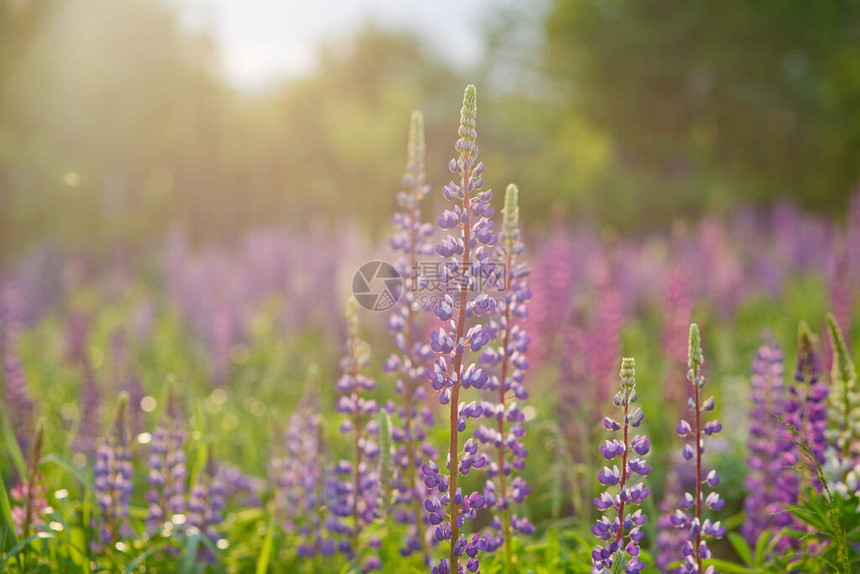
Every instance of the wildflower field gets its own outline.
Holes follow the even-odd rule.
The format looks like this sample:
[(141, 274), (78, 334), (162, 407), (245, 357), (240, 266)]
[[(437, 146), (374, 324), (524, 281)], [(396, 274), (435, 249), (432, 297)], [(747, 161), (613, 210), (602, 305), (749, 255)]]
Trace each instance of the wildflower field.
[[(447, 182), (429, 180), (423, 115), (414, 111), (403, 135), (405, 169), (387, 235), (371, 238), (355, 220), (300, 232), (260, 226), (229, 247), (193, 243), (180, 227), (138, 257), (95, 261), (54, 248), (31, 248), (2, 269), (2, 437), (0, 507), (0, 569), (15, 572), (370, 572), (536, 572), (859, 572), (860, 559), (860, 390), (857, 385), (860, 277), (860, 194), (842, 218), (809, 214), (789, 204), (743, 209), (663, 230), (615, 236), (558, 217), (534, 230), (520, 200), (530, 189), (498, 180), (478, 149), (481, 133), (476, 89), (468, 85), (460, 109)], [(458, 101), (447, 110), (456, 120)]]

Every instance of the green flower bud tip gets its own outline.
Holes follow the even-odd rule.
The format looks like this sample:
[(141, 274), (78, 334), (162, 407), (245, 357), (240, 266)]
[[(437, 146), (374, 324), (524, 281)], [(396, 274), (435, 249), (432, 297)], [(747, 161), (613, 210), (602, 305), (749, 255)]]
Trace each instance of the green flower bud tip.
[(320, 369), (318, 365), (314, 363), (309, 365), (306, 372), (306, 379), (309, 385), (314, 385), (319, 379), (320, 373)]
[(622, 363), (620, 373), (620, 377), (623, 379), (633, 379), (635, 376), (635, 359), (631, 357), (627, 358), (622, 358)]
[(124, 425), (125, 421), (129, 396), (127, 392), (121, 392), (118, 396), (118, 401), (115, 413), (114, 422), (118, 425)]
[(351, 297), (347, 299), (346, 310), (346, 315), (348, 331), (350, 336), (353, 337), (357, 336), (358, 330), (358, 313), (357, 315), (358, 304), (355, 298)]
[(423, 115), (420, 111), (413, 111), (411, 117), (409, 133), (408, 156), (415, 162), (423, 163), (423, 159), (425, 152), (424, 119)]
[(175, 418), (179, 418), (180, 414), (178, 394), (177, 393), (175, 385), (172, 380), (166, 383), (164, 412), (168, 417)]
[(625, 571), (624, 564), (624, 552), (619, 549), (615, 554), (613, 558), (613, 562), (610, 570), (610, 574), (621, 574)]
[(43, 418), (40, 418), (36, 424), (36, 437), (31, 447), (27, 468), (28, 468), (28, 473), (31, 477), (37, 473), (39, 464), (41, 459), (44, 442), (44, 432), (45, 422)]
[(798, 348), (801, 349), (809, 348), (813, 346), (815, 336), (812, 333), (806, 321), (801, 320), (798, 327)]
[(459, 136), (472, 145), (476, 139), (476, 117), (477, 113), (476, 98), (476, 89), (473, 84), (469, 84), (466, 88), (464, 94), (460, 120)]
[(504, 207), (503, 209), (505, 226), (510, 229), (519, 226), (518, 187), (514, 184), (509, 184), (506, 189)]
[(832, 313), (828, 313), (826, 317), (833, 346), (833, 365), (832, 378), (834, 382), (839, 381), (849, 389), (854, 387), (856, 380), (856, 374), (855, 367), (849, 355), (844, 338), (835, 317)]
[[(386, 470), (386, 466), (390, 466), (392, 458), (391, 455), (391, 424), (390, 417), (385, 410), (380, 410), (378, 423), (379, 429), (380, 463), (381, 469)], [(386, 476), (385, 472), (382, 476)]]
[(688, 364), (689, 368), (693, 369), (701, 365), (704, 361), (703, 353), (701, 345), (701, 339), (698, 324), (692, 323), (689, 330), (689, 351)]

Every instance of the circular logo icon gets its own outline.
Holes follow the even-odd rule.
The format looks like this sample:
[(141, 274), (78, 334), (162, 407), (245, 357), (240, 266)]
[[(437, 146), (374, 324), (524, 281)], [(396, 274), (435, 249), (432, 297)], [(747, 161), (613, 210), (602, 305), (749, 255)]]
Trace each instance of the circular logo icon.
[(395, 267), (385, 261), (372, 261), (364, 264), (357, 270), (353, 278), (352, 287), (352, 293), (360, 306), (371, 311), (386, 311), (393, 307), (400, 299), (403, 293), (403, 279)]

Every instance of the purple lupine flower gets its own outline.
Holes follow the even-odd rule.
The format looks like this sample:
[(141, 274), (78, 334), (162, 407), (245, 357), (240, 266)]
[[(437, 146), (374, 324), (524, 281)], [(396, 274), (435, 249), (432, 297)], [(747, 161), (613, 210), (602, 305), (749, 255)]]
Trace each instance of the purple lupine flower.
[[(613, 433), (622, 432), (621, 439), (607, 440), (600, 448), (602, 455), (610, 462), (621, 456), (621, 469), (616, 465), (604, 467), (597, 475), (598, 481), (607, 489), (593, 502), (600, 512), (607, 512), (591, 528), (593, 534), (605, 542), (592, 552), (593, 573), (598, 574), (608, 570), (630, 574), (639, 574), (646, 563), (639, 560), (640, 551), (639, 544), (645, 533), (640, 530), (648, 518), (639, 508), (631, 512), (632, 507), (641, 505), (651, 490), (642, 481), (630, 486), (634, 475), (644, 478), (652, 470), (643, 457), (650, 451), (650, 440), (644, 435), (629, 436), (630, 428), (637, 429), (645, 418), (640, 407), (633, 407), (638, 398), (635, 383), (635, 363), (633, 358), (623, 358), (620, 373), (620, 389), (613, 398), (613, 404), (622, 410), (623, 416), (620, 422), (606, 416), (603, 421), (603, 427)], [(609, 492), (617, 486), (619, 492), (614, 495)]]
[(21, 449), (26, 452), (28, 445), (35, 405), (28, 391), (23, 365), (19, 355), (18, 347), (21, 327), (21, 303), (18, 289), (15, 281), (7, 281), (0, 292), (0, 350), (2, 350), (3, 386), (3, 405), (12, 429)]
[(238, 500), (243, 507), (259, 506), (261, 500), (261, 496), (266, 487), (266, 481), (260, 477), (249, 474), (242, 471), (238, 468), (228, 463), (219, 463), (218, 468), (218, 477), (224, 489), (225, 494), (225, 498)]
[(399, 522), (410, 525), (401, 549), (405, 557), (419, 550), (427, 555), (426, 529), (421, 504), (423, 485), (418, 480), (416, 471), (422, 460), (436, 457), (435, 449), (426, 442), (425, 427), (432, 425), (432, 414), (426, 406), (421, 406), (427, 395), (422, 383), (426, 369), (433, 356), (428, 345), (420, 339), (417, 312), (420, 307), (415, 294), (424, 287), (425, 278), (418, 276), (419, 256), (432, 254), (433, 248), (427, 238), (433, 235), (433, 226), (422, 222), (420, 204), (431, 187), (426, 183), (424, 126), (422, 113), (416, 111), (412, 114), (409, 135), (407, 168), (402, 180), (407, 190), (397, 194), (397, 203), (402, 210), (393, 216), (396, 231), (389, 244), (398, 255), (395, 265), (406, 285), (402, 298), (388, 319), (387, 328), (393, 336), (397, 351), (391, 355), (385, 365), (386, 372), (397, 374), (396, 391), (402, 398), (402, 403), (396, 410), (392, 402), (390, 412), (397, 411), (401, 424), (393, 428), (391, 435), (395, 449), (393, 460), (397, 476), (393, 478), (396, 489), (394, 518)]
[(442, 190), (443, 197), (454, 204), (439, 217), (440, 227), (453, 231), (436, 245), (436, 253), (445, 260), (437, 277), (447, 290), (432, 310), (447, 327), (432, 333), (430, 345), (435, 357), (432, 367), (427, 369), (427, 377), (433, 389), (439, 393), (439, 403), (449, 406), (449, 446), (444, 471), (432, 460), (421, 466), (425, 486), (437, 491), (425, 500), (424, 505), (437, 542), (448, 541), (449, 554), (431, 569), (434, 574), (461, 573), (461, 559), (466, 558), (465, 568), (474, 573), (479, 569), (478, 552), (486, 547), (486, 541), (478, 532), (468, 539), (461, 531), (467, 519), (474, 519), (485, 503), (485, 497), (477, 491), (466, 495), (458, 485), (458, 477), (488, 466), (489, 458), (478, 450), (478, 442), (470, 437), (460, 449), (460, 434), (465, 431), (468, 419), (481, 417), (484, 409), (476, 402), (460, 402), (460, 392), (471, 387), (481, 389), (489, 377), (482, 369), (466, 361), (468, 352), (478, 353), (489, 341), (489, 335), (481, 324), (468, 326), (466, 322), (487, 310), (488, 299), (486, 292), (475, 295), (482, 279), (482, 266), (490, 261), (491, 249), (498, 239), (493, 230), (492, 191), (482, 190), (484, 165), (477, 160), (476, 127), (476, 89), (471, 84), (465, 90), (456, 145), (457, 157), (450, 161), (449, 169), (460, 178), (458, 183), (451, 181)]
[(510, 503), (522, 503), (531, 490), (521, 476), (514, 477), (513, 471), (522, 472), (527, 452), (523, 444), (525, 417), (518, 402), (527, 399), (528, 393), (523, 385), (524, 373), (529, 365), (525, 354), (531, 341), (522, 324), (528, 314), (527, 303), (532, 296), (526, 281), (529, 272), (528, 266), (521, 259), (524, 247), (520, 237), (517, 187), (511, 183), (506, 190), (504, 210), (504, 228), (496, 255), (505, 283), (505, 300), (498, 320), (489, 321), (487, 329), (492, 339), (499, 339), (500, 345), (488, 345), (480, 356), (482, 367), (497, 369), (497, 373), (489, 378), (484, 387), (498, 399), (482, 403), (484, 417), (496, 421), (495, 429), (480, 425), (474, 434), (479, 442), (498, 451), (498, 458), (489, 465), (490, 490), (485, 490), (485, 498), (494, 502), (493, 506), (501, 515), (501, 522), (494, 516), (495, 535), (487, 538), (487, 550), (494, 550), (503, 544), (505, 551), (505, 561), (508, 572), (512, 572), (511, 538), (514, 530), (529, 535), (535, 530), (527, 518), (511, 517)]
[[(219, 476), (218, 463), (210, 446), (204, 469), (197, 477), (196, 481), (189, 494), (187, 508), (187, 530), (188, 534), (199, 533), (215, 543), (219, 540), (218, 527), (223, 520), (223, 515), (226, 502), (225, 490)], [(210, 563), (214, 558), (209, 548), (200, 549), (200, 559)]]
[(347, 321), (348, 329), (346, 353), (341, 362), (342, 375), (337, 384), (337, 390), (341, 395), (336, 406), (337, 411), (346, 416), (339, 430), (345, 435), (351, 435), (355, 450), (353, 460), (341, 460), (337, 466), (337, 473), (350, 476), (349, 481), (344, 483), (344, 491), (349, 501), (348, 505), (339, 505), (340, 516), (352, 516), (350, 544), (343, 549), (355, 559), (359, 551), (359, 537), (362, 530), (374, 520), (376, 512), (378, 478), (375, 472), (375, 462), (379, 456), (379, 447), (372, 437), (378, 432), (378, 427), (372, 419), (378, 412), (378, 406), (373, 399), (367, 398), (362, 394), (375, 389), (375, 381), (361, 374), (361, 369), (369, 363), (369, 346), (359, 338), (358, 328), (357, 303), (354, 298), (347, 302)]
[(689, 538), (689, 531), (676, 528), (672, 520), (675, 509), (680, 505), (683, 488), (677, 470), (673, 467), (667, 474), (663, 496), (658, 509), (660, 514), (657, 523), (658, 534), (656, 539), (654, 559), (656, 568), (663, 573), (669, 572), (668, 565), (677, 559), (677, 549), (683, 546)]
[[(790, 385), (785, 406), (785, 419), (797, 432), (815, 456), (819, 464), (824, 464), (827, 441), (825, 433), (827, 426), (827, 404), (828, 388), (825, 381), (821, 380), (821, 365), (814, 336), (805, 322), (801, 322), (798, 331), (798, 352), (797, 365), (793, 381)], [(792, 467), (803, 462), (798, 447), (791, 442), (795, 435), (786, 430), (784, 439), (789, 445), (785, 453), (785, 467)], [(822, 485), (814, 484), (820, 493)]]
[(787, 473), (781, 453), (784, 448), (782, 429), (776, 420), (785, 410), (783, 389), (784, 367), (782, 352), (770, 334), (765, 333), (764, 344), (759, 348), (752, 366), (751, 387), (752, 408), (749, 414), (750, 426), (747, 444), (749, 473), (745, 481), (747, 493), (744, 503), (746, 519), (742, 527), (742, 534), (753, 547), (763, 531), (771, 529), (777, 530), (792, 523), (791, 515), (782, 507), (790, 502), (791, 493), (785, 491), (786, 484), (782, 476)]
[(111, 546), (123, 538), (130, 536), (131, 530), (128, 522), (129, 504), (133, 488), (132, 479), (133, 472), (129, 434), (127, 424), (127, 408), (128, 396), (121, 392), (114, 419), (108, 434), (100, 443), (95, 454), (94, 485), (95, 497), (99, 512), (96, 524), (99, 546)]
[[(690, 326), (689, 339), (688, 378), (692, 386), (692, 396), (689, 400), (687, 408), (693, 412), (693, 424), (682, 419), (675, 429), (681, 437), (689, 439), (682, 452), (684, 459), (695, 465), (695, 494), (686, 491), (679, 507), (671, 517), (672, 524), (677, 528), (689, 530), (689, 538), (682, 547), (682, 557), (680, 573), (703, 572), (702, 561), (711, 557), (706, 538), (721, 538), (725, 532), (719, 521), (713, 522), (708, 518), (703, 519), (703, 512), (706, 508), (715, 511), (721, 510), (725, 503), (714, 489), (720, 482), (715, 470), (711, 470), (707, 475), (703, 475), (703, 455), (705, 451), (704, 435), (711, 436), (718, 434), (723, 426), (715, 419), (704, 422), (705, 413), (713, 410), (715, 405), (714, 397), (703, 399), (701, 395), (706, 381), (702, 369), (704, 358), (698, 326), (694, 322)], [(704, 574), (714, 574), (714, 567), (710, 565)], [(706, 497), (704, 491), (707, 486), (711, 491)]]
[[(275, 511), (285, 530), (297, 533), (300, 537), (298, 552), (300, 557), (311, 558), (329, 549), (328, 555), (334, 552), (334, 541), (325, 527), (323, 517), (323, 509), (326, 505), (326, 481), (333, 476), (326, 467), (327, 456), (324, 431), (320, 421), (316, 390), (318, 383), (318, 368), (314, 365), (308, 371), (305, 392), (296, 410), (290, 418), (281, 445), (277, 448), (269, 466), (269, 487), (273, 494)], [(346, 526), (339, 523), (339, 530), (345, 530)]]
[(167, 390), (165, 407), (157, 427), (153, 433), (150, 446), (149, 473), (147, 480), (150, 489), (147, 493), (148, 509), (147, 524), (151, 533), (159, 530), (176, 515), (185, 513), (185, 500), (187, 471), (184, 447), (187, 439), (187, 435), (178, 398), (174, 389), (171, 385)]
[(682, 413), (688, 395), (687, 384), (685, 386), (681, 368), (686, 361), (688, 329), (692, 316), (692, 301), (689, 284), (684, 267), (679, 264), (671, 272), (666, 282), (664, 298), (663, 315), (665, 321), (663, 326), (662, 335), (663, 354), (669, 365), (667, 379), (664, 383), (664, 396), (668, 404), (676, 408), (677, 414)]

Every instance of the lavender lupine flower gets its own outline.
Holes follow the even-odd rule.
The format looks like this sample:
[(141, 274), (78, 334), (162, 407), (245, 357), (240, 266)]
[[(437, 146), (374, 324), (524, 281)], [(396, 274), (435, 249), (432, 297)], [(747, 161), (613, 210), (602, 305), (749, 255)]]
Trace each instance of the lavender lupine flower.
[[(825, 433), (827, 426), (827, 405), (828, 389), (826, 383), (820, 379), (821, 365), (814, 336), (805, 322), (801, 322), (798, 331), (798, 356), (796, 370), (792, 384), (790, 384), (785, 405), (785, 420), (799, 435), (815, 456), (819, 464), (824, 464), (827, 441)], [(786, 445), (784, 453), (784, 467), (792, 467), (802, 463), (804, 459), (797, 446), (793, 442), (794, 436), (787, 428), (783, 434), (783, 440)], [(815, 478), (813, 484), (820, 493), (822, 487)], [(797, 491), (793, 498), (793, 502), (797, 502)]]
[[(613, 404), (622, 410), (623, 416), (620, 422), (606, 416), (603, 421), (603, 427), (614, 433), (622, 431), (621, 439), (607, 440), (600, 448), (601, 455), (610, 462), (621, 456), (621, 468), (614, 464), (611, 468), (605, 466), (597, 473), (598, 481), (607, 489), (593, 501), (598, 510), (607, 514), (601, 517), (591, 529), (593, 534), (605, 542), (592, 552), (593, 567), (591, 572), (598, 574), (606, 571), (639, 574), (645, 565), (639, 558), (640, 552), (639, 543), (645, 534), (640, 530), (648, 518), (640, 509), (633, 510), (625, 506), (640, 506), (651, 491), (642, 481), (630, 486), (634, 474), (644, 478), (652, 470), (643, 457), (650, 451), (650, 440), (644, 435), (629, 436), (631, 428), (638, 428), (645, 417), (640, 407), (633, 407), (638, 398), (635, 383), (635, 363), (633, 358), (623, 358), (620, 373), (620, 389), (613, 398)], [(617, 486), (619, 491), (614, 495), (609, 492)]]
[(28, 447), (27, 442), (30, 435), (34, 408), (34, 403), (28, 391), (23, 365), (19, 355), (18, 347), (21, 325), (21, 303), (17, 286), (12, 280), (4, 284), (0, 294), (0, 350), (2, 350), (3, 384), (3, 405), (13, 431), (22, 450), (26, 451)]
[(406, 283), (403, 296), (387, 322), (388, 331), (393, 334), (397, 352), (393, 353), (385, 364), (386, 372), (397, 374), (396, 391), (402, 398), (402, 404), (396, 409), (402, 424), (393, 429), (392, 436), (396, 451), (394, 457), (397, 490), (395, 501), (400, 508), (395, 513), (395, 520), (411, 524), (401, 551), (405, 557), (417, 551), (427, 554), (427, 547), (421, 502), (423, 486), (419, 486), (416, 469), (424, 459), (435, 458), (435, 450), (425, 442), (425, 426), (432, 426), (432, 415), (429, 408), (420, 406), (426, 398), (426, 391), (421, 383), (432, 356), (429, 346), (418, 337), (417, 312), (421, 304), (416, 299), (416, 294), (421, 290), (423, 278), (418, 275), (419, 256), (432, 254), (433, 246), (427, 240), (433, 233), (432, 225), (421, 221), (420, 203), (431, 187), (426, 183), (424, 126), (422, 113), (416, 111), (412, 113), (409, 135), (407, 168), (402, 180), (407, 190), (397, 194), (397, 203), (402, 210), (394, 215), (393, 221), (397, 230), (389, 243), (398, 256), (395, 265)]
[[(378, 412), (378, 406), (373, 399), (365, 398), (362, 394), (375, 389), (375, 381), (359, 372), (369, 363), (369, 346), (358, 337), (357, 301), (350, 299), (347, 304), (347, 351), (341, 362), (342, 375), (336, 386), (341, 395), (336, 406), (338, 412), (346, 416), (340, 428), (343, 435), (351, 435), (355, 451), (353, 460), (341, 460), (337, 467), (339, 473), (352, 476), (345, 485), (349, 500), (349, 514), (352, 518), (350, 546), (346, 549), (350, 555), (357, 558), (359, 550), (359, 536), (362, 529), (373, 522), (376, 514), (377, 488), (378, 478), (375, 472), (375, 462), (379, 456), (379, 447), (371, 437), (378, 432), (378, 427), (372, 419)], [(372, 569), (376, 564), (364, 564), (365, 569)], [(341, 513), (346, 509), (341, 507)]]
[(488, 473), (491, 480), (485, 498), (501, 515), (501, 523), (498, 516), (494, 517), (494, 525), (497, 535), (487, 540), (488, 550), (493, 550), (503, 543), (507, 572), (513, 572), (511, 537), (514, 530), (526, 534), (534, 533), (534, 528), (527, 518), (511, 517), (510, 503), (522, 503), (531, 490), (521, 476), (513, 477), (513, 471), (523, 471), (527, 451), (522, 443), (525, 432), (525, 417), (518, 402), (529, 396), (523, 384), (524, 373), (529, 365), (525, 355), (530, 340), (521, 323), (528, 316), (527, 303), (532, 296), (525, 279), (529, 273), (528, 266), (520, 258), (524, 249), (520, 236), (517, 186), (510, 184), (506, 191), (504, 209), (504, 228), (497, 252), (497, 260), (505, 277), (505, 301), (498, 320), (490, 321), (487, 328), (491, 338), (500, 340), (501, 346), (489, 345), (479, 358), (483, 367), (497, 369), (499, 374), (491, 376), (484, 388), (496, 396), (496, 401), (482, 403), (484, 417), (496, 420), (496, 429), (481, 425), (474, 435), (478, 441), (497, 450), (498, 458), (491, 463)]
[[(702, 390), (705, 384), (705, 378), (702, 369), (704, 358), (698, 326), (694, 323), (690, 325), (688, 371), (687, 377), (692, 386), (692, 395), (688, 403), (688, 409), (694, 412), (693, 424), (683, 419), (675, 428), (680, 437), (689, 439), (682, 452), (684, 459), (695, 465), (695, 493), (685, 492), (680, 507), (671, 518), (673, 524), (676, 528), (688, 530), (690, 538), (683, 545), (680, 573), (703, 572), (702, 561), (710, 558), (710, 551), (707, 544), (707, 538), (721, 538), (725, 532), (719, 521), (713, 522), (702, 517), (705, 508), (715, 511), (722, 509), (725, 503), (714, 489), (720, 482), (715, 470), (711, 470), (707, 475), (703, 475), (703, 457), (705, 450), (704, 435), (713, 436), (720, 432), (722, 425), (715, 419), (705, 422), (704, 414), (713, 410), (715, 406), (715, 398), (702, 399)], [(714, 566), (709, 566), (704, 572), (707, 574), (715, 574)], [(712, 491), (706, 496), (704, 492), (706, 486)]]
[(782, 429), (777, 420), (785, 410), (783, 389), (784, 367), (782, 352), (768, 332), (763, 345), (759, 348), (752, 366), (751, 387), (752, 408), (749, 414), (750, 426), (747, 444), (749, 473), (745, 481), (747, 493), (744, 503), (746, 519), (742, 527), (742, 534), (753, 547), (763, 531), (787, 526), (792, 522), (791, 515), (782, 507), (790, 501), (791, 493), (785, 491), (784, 473), (792, 471), (786, 469), (781, 454), (783, 447)]
[[(210, 446), (204, 469), (198, 475), (194, 485), (189, 492), (187, 511), (187, 526), (189, 534), (199, 533), (214, 542), (219, 540), (217, 529), (223, 520), (223, 515), (226, 499), (224, 487), (219, 477), (218, 464)], [(200, 551), (200, 558), (206, 561), (212, 561), (213, 557), (209, 548)]]
[(449, 163), (449, 169), (459, 177), (459, 183), (451, 182), (443, 188), (442, 195), (454, 205), (442, 213), (438, 220), (440, 227), (456, 231), (439, 242), (435, 250), (444, 260), (439, 279), (451, 292), (446, 292), (433, 310), (440, 321), (447, 322), (449, 326), (432, 333), (430, 346), (435, 354), (433, 365), (427, 371), (427, 377), (443, 405), (449, 405), (449, 446), (444, 471), (432, 460), (421, 467), (426, 486), (439, 492), (424, 501), (430, 524), (435, 527), (435, 540), (449, 542), (448, 558), (443, 558), (432, 569), (433, 574), (460, 573), (464, 571), (461, 559), (466, 558), (465, 569), (475, 573), (479, 568), (478, 552), (486, 547), (486, 541), (478, 532), (468, 539), (461, 532), (466, 519), (473, 519), (486, 502), (480, 492), (465, 494), (458, 486), (458, 477), (488, 466), (489, 460), (472, 437), (460, 448), (460, 434), (465, 431), (468, 419), (481, 417), (484, 409), (476, 402), (460, 402), (460, 392), (471, 387), (483, 388), (489, 376), (467, 360), (469, 351), (477, 354), (489, 341), (489, 335), (481, 324), (467, 325), (467, 321), (487, 309), (489, 301), (486, 292), (476, 295), (482, 275), (482, 265), (489, 262), (491, 248), (499, 239), (493, 232), (491, 190), (482, 191), (484, 165), (477, 160), (476, 127), (476, 89), (470, 84), (465, 91), (460, 117), (459, 138), (455, 146), (458, 156)]
[(98, 530), (98, 544), (109, 547), (132, 533), (128, 523), (129, 504), (133, 488), (132, 481), (133, 470), (131, 456), (127, 418), (128, 396), (123, 392), (119, 397), (116, 413), (107, 437), (102, 440), (97, 449), (95, 457), (94, 480), (95, 497), (99, 512), (96, 526)]
[(677, 559), (677, 549), (683, 546), (689, 538), (689, 531), (675, 527), (672, 520), (674, 511), (680, 504), (683, 489), (676, 469), (674, 467), (667, 473), (663, 497), (658, 508), (660, 514), (657, 521), (658, 534), (656, 538), (654, 559), (656, 568), (661, 572), (665, 573), (669, 572), (668, 565)]
[(146, 497), (149, 503), (147, 523), (151, 533), (158, 531), (176, 515), (183, 514), (185, 510), (185, 484), (187, 476), (185, 446), (187, 435), (178, 398), (174, 389), (171, 385), (167, 391), (164, 411), (152, 436), (150, 450), (148, 483), (150, 487)]
[(857, 374), (835, 316), (828, 313), (827, 318), (831, 342), (834, 352), (831, 379), (831, 389), (828, 397), (829, 407), (828, 411), (829, 419), (826, 433), (829, 443), (824, 469), (833, 483), (833, 490), (843, 495), (860, 491), (860, 437), (857, 432), (860, 427), (860, 393), (857, 388)]
[[(336, 516), (325, 518), (326, 507), (337, 503), (336, 491), (338, 484), (335, 475), (327, 465), (328, 460), (324, 429), (320, 423), (316, 390), (318, 383), (318, 368), (314, 365), (308, 371), (305, 393), (296, 410), (289, 420), (282, 444), (273, 457), (269, 469), (269, 482), (276, 514), (286, 530), (297, 533), (301, 538), (297, 551), (301, 558), (311, 558), (318, 555), (330, 556), (335, 553), (337, 534), (349, 534), (349, 528)], [(349, 515), (348, 500), (343, 500), (344, 515)], [(331, 531), (326, 525), (334, 526)]]

